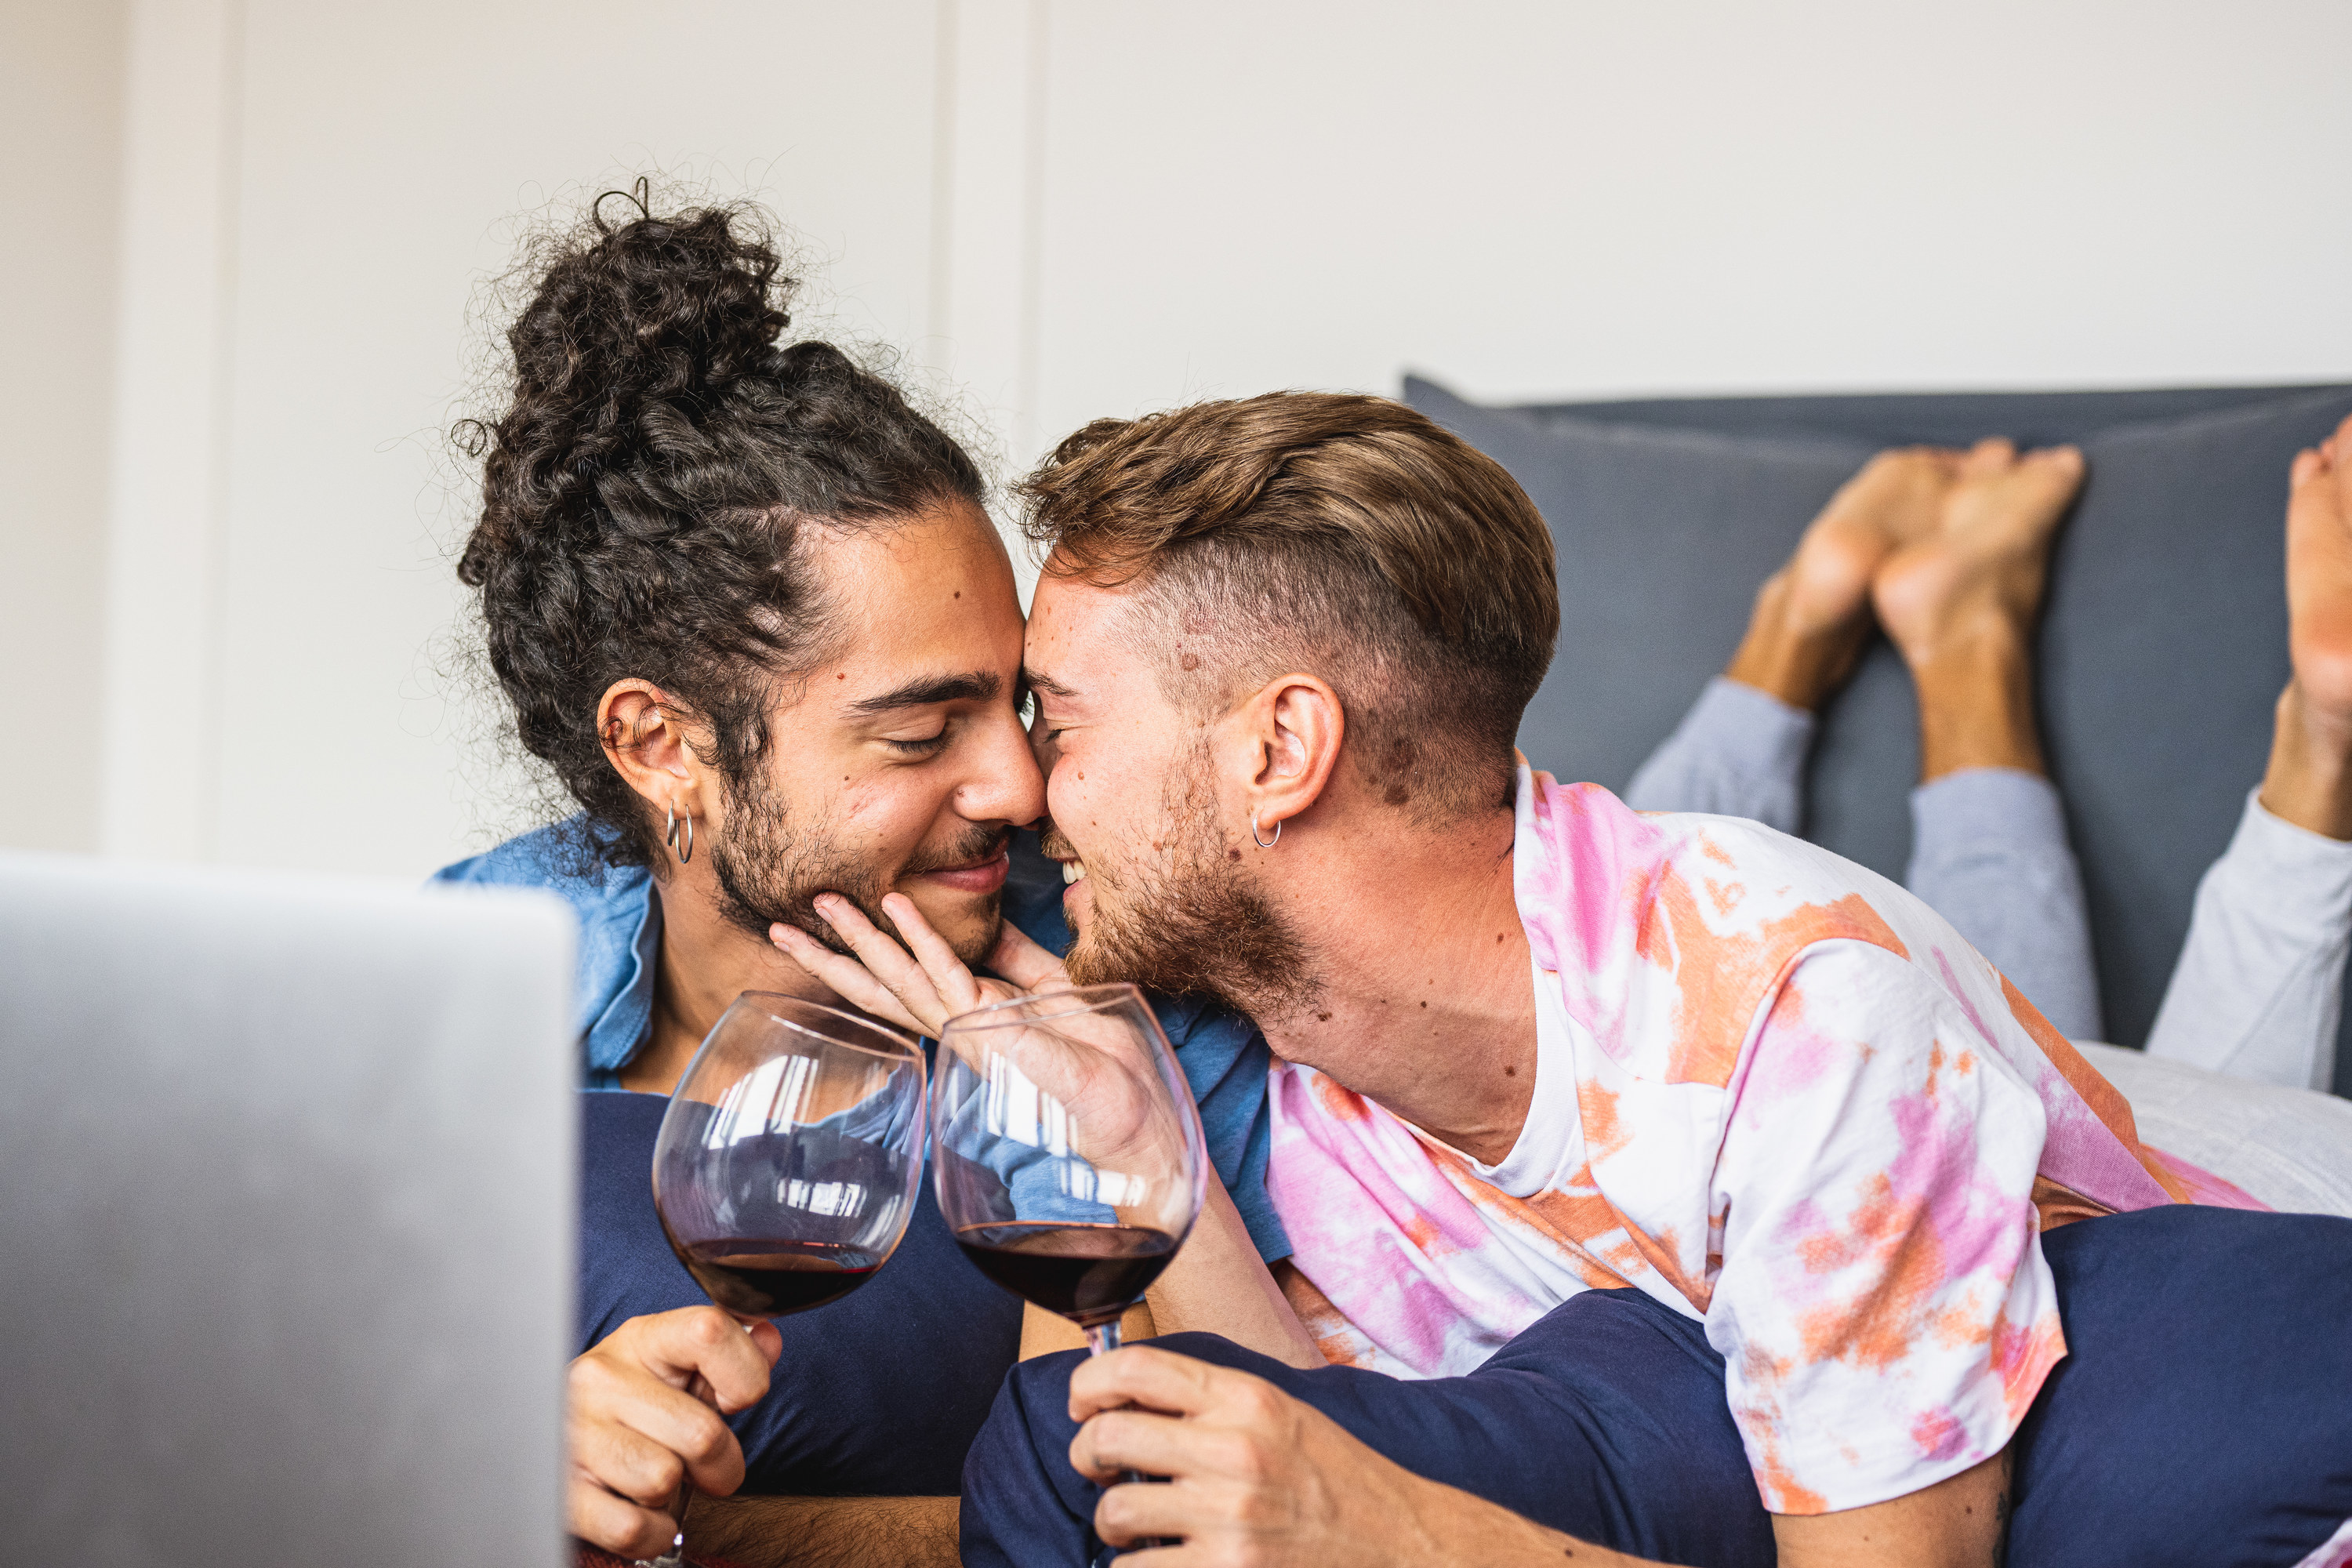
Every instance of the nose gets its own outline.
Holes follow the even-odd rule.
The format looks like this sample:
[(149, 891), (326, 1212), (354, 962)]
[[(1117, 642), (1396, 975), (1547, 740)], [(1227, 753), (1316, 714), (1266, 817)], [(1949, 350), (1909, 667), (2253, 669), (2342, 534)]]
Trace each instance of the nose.
[(1026, 731), (1017, 715), (1008, 712), (1000, 719), (992, 717), (980, 743), (971, 749), (972, 768), (956, 794), (958, 813), (975, 822), (1003, 821), (1022, 826), (1035, 821), (1045, 811), (1045, 781)]

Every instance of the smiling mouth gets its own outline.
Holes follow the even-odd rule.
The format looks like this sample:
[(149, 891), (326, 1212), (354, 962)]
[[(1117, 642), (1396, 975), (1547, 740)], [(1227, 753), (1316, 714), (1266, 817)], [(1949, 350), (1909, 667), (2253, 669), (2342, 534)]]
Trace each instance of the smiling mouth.
[(929, 867), (918, 874), (956, 875), (978, 871), (992, 867), (1007, 859), (1009, 852), (1005, 847), (1000, 847), (989, 855), (962, 864)]
[(995, 892), (1003, 883), (1009, 871), (1009, 835), (981, 856), (958, 864), (928, 866), (904, 874), (908, 877), (929, 879), (967, 893), (986, 894)]

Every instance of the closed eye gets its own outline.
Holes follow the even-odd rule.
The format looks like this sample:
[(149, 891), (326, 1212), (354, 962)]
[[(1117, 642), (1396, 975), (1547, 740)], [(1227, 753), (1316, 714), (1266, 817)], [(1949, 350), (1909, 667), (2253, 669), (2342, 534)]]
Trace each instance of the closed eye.
[(884, 737), (884, 742), (903, 753), (913, 755), (928, 754), (940, 749), (945, 742), (948, 731), (944, 726), (939, 732), (931, 736), (909, 740)]

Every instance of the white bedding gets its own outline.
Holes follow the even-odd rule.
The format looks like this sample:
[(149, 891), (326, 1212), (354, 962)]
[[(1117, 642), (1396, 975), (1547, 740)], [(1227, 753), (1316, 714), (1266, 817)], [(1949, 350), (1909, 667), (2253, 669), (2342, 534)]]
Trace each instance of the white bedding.
[(2123, 1047), (2084, 1041), (2077, 1048), (2130, 1101), (2142, 1142), (2206, 1169), (2280, 1211), (2352, 1215), (2352, 1101), (2319, 1092), (2254, 1083)]

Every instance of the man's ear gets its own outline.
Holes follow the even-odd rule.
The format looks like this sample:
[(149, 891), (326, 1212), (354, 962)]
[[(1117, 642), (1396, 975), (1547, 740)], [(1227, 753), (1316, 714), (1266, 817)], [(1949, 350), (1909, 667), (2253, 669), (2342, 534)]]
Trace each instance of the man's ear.
[(633, 678), (615, 682), (601, 698), (597, 718), (599, 737), (610, 765), (658, 813), (691, 814), (708, 833), (718, 826), (708, 819), (705, 766), (688, 743), (683, 721), (662, 690), (646, 681)]
[(1253, 746), (1255, 769), (1246, 784), (1246, 798), (1257, 833), (1272, 839), (1279, 825), (1308, 810), (1327, 789), (1344, 740), (1345, 713), (1336, 691), (1319, 677), (1295, 673), (1276, 677), (1244, 705)]

